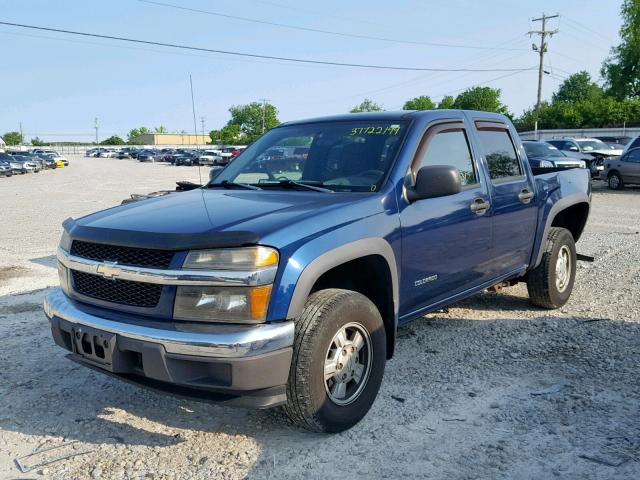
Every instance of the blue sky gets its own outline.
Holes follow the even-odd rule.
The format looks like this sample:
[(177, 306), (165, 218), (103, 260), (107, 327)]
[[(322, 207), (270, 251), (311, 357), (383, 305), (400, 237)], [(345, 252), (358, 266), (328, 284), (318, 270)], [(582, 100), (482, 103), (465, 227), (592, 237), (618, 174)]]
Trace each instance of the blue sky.
[[(279, 108), (281, 121), (344, 112), (368, 96), (388, 109), (399, 109), (406, 99), (422, 94), (437, 99), (478, 83), (502, 89), (504, 101), (516, 115), (535, 103), (537, 72), (529, 71), (506, 76), (509, 72), (454, 73), (406, 72), (303, 65), (143, 46), (0, 26), (0, 133), (17, 129), (21, 121), (27, 140), (36, 135), (46, 139), (92, 140), (94, 116), (99, 118), (101, 139), (113, 134), (125, 135), (131, 127), (165, 125), (170, 131), (193, 130), (188, 75), (193, 75), (198, 126), (200, 116), (205, 117), (206, 130), (221, 127), (229, 119), (228, 106), (267, 98)], [(343, 62), (426, 67), (515, 68), (536, 67), (538, 59), (525, 32), (540, 26), (529, 21), (542, 13), (563, 15), (550, 23), (561, 32), (551, 39), (546, 63), (553, 76), (545, 76), (543, 97), (548, 98), (566, 75), (584, 69), (598, 79), (601, 62), (618, 39), (620, 1), (587, 0), (539, 1), (489, 0), (478, 1), (448, 0), (325, 0), (321, 2), (286, 0), (158, 0), (193, 8), (325, 30), (416, 41), (502, 47), (521, 50), (481, 50), (433, 47), (344, 37), (256, 24), (148, 4), (133, 0), (0, 0), (0, 20), (4, 21), (261, 54)]]

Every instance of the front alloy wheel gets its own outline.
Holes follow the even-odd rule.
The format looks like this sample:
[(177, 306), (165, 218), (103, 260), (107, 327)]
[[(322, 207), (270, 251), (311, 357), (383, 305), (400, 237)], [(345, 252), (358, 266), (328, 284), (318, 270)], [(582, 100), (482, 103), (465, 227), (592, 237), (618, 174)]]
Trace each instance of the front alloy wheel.
[(339, 405), (347, 405), (357, 399), (367, 382), (371, 366), (371, 342), (369, 334), (362, 325), (355, 323), (348, 323), (335, 334), (327, 351), (324, 367), (326, 393), (331, 401)]
[(340, 432), (352, 427), (364, 417), (374, 402), (381, 384), (386, 360), (386, 337), (383, 320), (377, 308), (367, 297), (354, 291), (338, 289), (326, 289), (314, 293), (308, 298), (301, 316), (296, 320), (292, 362), (288, 379), (286, 412), (293, 422), (306, 429), (319, 432)]

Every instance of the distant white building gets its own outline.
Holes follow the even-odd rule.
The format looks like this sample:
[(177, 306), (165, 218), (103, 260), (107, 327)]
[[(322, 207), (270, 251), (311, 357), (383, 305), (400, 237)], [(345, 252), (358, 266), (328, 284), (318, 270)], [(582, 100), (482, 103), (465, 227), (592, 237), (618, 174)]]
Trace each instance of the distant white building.
[(6, 145), (3, 139), (2, 138), (1, 136), (0, 138), (0, 150), (4, 149), (6, 146)]

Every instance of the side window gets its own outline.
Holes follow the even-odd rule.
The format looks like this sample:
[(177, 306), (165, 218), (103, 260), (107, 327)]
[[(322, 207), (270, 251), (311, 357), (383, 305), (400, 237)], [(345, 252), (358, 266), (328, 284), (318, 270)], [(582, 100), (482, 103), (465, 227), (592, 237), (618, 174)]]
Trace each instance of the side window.
[(443, 165), (448, 165), (456, 167), (459, 171), (462, 186), (470, 185), (478, 183), (478, 179), (473, 164), (473, 162), (466, 135), (463, 129), (456, 129), (452, 130), (446, 130), (436, 133), (429, 141), (424, 152), (417, 165), (416, 170), (424, 166)]
[(510, 136), (507, 130), (499, 129), (481, 129), (477, 131), (484, 151), (491, 179), (498, 180), (513, 177), (520, 177), (524, 174)]
[(626, 156), (625, 161), (630, 162), (636, 163), (640, 163), (640, 147), (629, 152)]

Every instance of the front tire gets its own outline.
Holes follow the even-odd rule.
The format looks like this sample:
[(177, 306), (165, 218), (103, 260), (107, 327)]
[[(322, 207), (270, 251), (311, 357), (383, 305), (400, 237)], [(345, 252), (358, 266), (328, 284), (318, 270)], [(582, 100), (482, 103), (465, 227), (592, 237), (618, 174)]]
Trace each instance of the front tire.
[(295, 424), (309, 430), (319, 432), (340, 432), (350, 428), (361, 420), (370, 409), (380, 388), (386, 361), (386, 336), (382, 318), (376, 306), (366, 297), (354, 291), (335, 289), (327, 289), (316, 292), (309, 297), (300, 318), (296, 321), (292, 363), (287, 389), (286, 413)]
[(555, 309), (561, 307), (567, 302), (571, 294), (575, 278), (577, 256), (573, 236), (566, 228), (551, 227), (547, 237), (547, 243), (540, 264), (527, 275), (527, 287), (531, 302), (535, 305), (549, 309)]
[(624, 186), (623, 181), (621, 177), (618, 172), (612, 172), (608, 177), (608, 187), (613, 190), (621, 190)]

